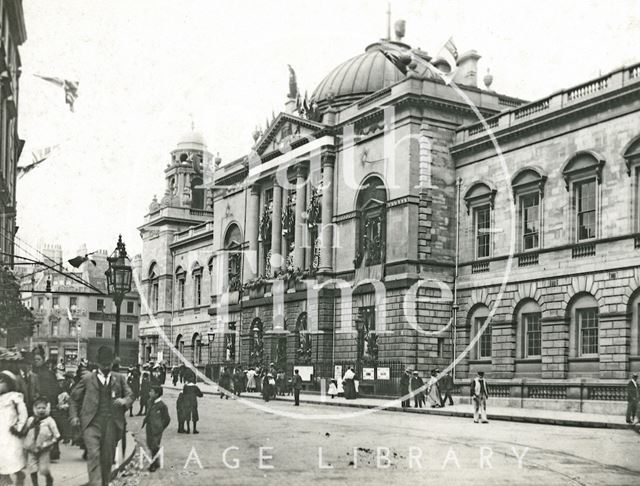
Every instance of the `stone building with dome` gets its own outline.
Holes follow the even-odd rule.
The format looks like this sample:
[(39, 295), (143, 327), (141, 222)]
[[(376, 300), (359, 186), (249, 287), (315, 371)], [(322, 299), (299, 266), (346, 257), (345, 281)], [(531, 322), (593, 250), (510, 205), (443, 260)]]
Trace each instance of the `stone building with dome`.
[[(162, 201), (154, 200), (143, 226), (143, 281), (158, 327), (140, 322), (141, 346), (177, 362), (170, 343), (195, 365), (234, 363), (247, 367), (273, 363), (289, 372), (294, 365), (313, 367), (314, 378), (327, 378), (354, 365), (364, 393), (396, 393), (400, 375), (407, 366), (426, 376), (433, 368), (447, 369), (454, 361), (456, 378), (465, 379), (476, 370), (485, 371), (502, 397), (574, 398), (576, 380), (594, 381), (592, 398), (609, 393), (604, 382), (624, 379), (631, 370), (640, 370), (638, 319), (640, 300), (640, 66), (625, 67), (532, 103), (494, 91), (490, 74), (480, 88), (477, 77), (478, 52), (470, 51), (458, 55), (456, 65), (413, 48), (399, 38), (377, 41), (327, 74), (307, 101), (292, 82), (284, 109), (263, 132), (256, 131), (246, 156), (224, 164), (213, 163), (203, 141), (193, 132), (179, 143), (165, 172), (167, 186)], [(211, 167), (215, 182), (196, 194), (203, 176), (199, 163)]]

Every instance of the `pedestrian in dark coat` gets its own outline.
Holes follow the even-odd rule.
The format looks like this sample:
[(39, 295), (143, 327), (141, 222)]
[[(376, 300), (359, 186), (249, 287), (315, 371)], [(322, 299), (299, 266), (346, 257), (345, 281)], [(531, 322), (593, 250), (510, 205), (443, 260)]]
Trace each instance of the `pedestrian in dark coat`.
[(442, 401), (441, 405), (444, 407), (448, 397), (449, 405), (454, 405), (454, 403), (451, 396), (454, 388), (454, 383), (452, 378), (450, 372), (447, 372), (445, 376), (442, 377), (439, 383), (442, 394)]
[(143, 422), (142, 427), (146, 427), (146, 438), (147, 446), (150, 450), (153, 461), (149, 468), (149, 472), (153, 472), (161, 466), (157, 457), (156, 457), (160, 449), (162, 436), (164, 431), (168, 426), (170, 422), (170, 418), (167, 406), (161, 399), (163, 392), (162, 387), (158, 386), (154, 386), (150, 388), (149, 398), (150, 404)]
[(129, 368), (127, 376), (127, 383), (131, 389), (134, 395), (134, 401), (131, 406), (129, 410), (129, 416), (132, 417), (133, 415), (133, 408), (135, 400), (139, 399), (140, 391), (140, 381), (139, 376), (136, 375), (134, 368)]
[(72, 391), (69, 412), (72, 427), (80, 426), (82, 431), (87, 454), (87, 466), (90, 486), (107, 486), (110, 480), (117, 442), (123, 437), (126, 424), (125, 412), (131, 404), (134, 395), (126, 382), (125, 377), (120, 374), (112, 372), (113, 352), (110, 348), (102, 347), (98, 353), (99, 371), (90, 373), (86, 373), (80, 381)]
[(176, 408), (178, 424), (178, 433), (185, 433), (185, 429), (184, 425), (185, 421), (184, 404), (184, 398), (183, 393), (179, 393), (176, 403)]
[(267, 402), (272, 398), (275, 387), (275, 380), (271, 374), (272, 373), (267, 373), (264, 377), (262, 381), (262, 391), (263, 399)]
[(294, 405), (299, 407), (299, 402), (300, 392), (303, 386), (302, 378), (299, 374), (299, 370), (295, 368), (294, 375), (292, 381), (292, 386), (294, 394)]
[(232, 393), (231, 387), (232, 377), (229, 370), (226, 366), (220, 375), (219, 384), (220, 399), (224, 398), (228, 399), (230, 394)]
[[(64, 418), (58, 409), (58, 397), (62, 391), (59, 384), (55, 373), (52, 368), (55, 367), (55, 361), (45, 361), (41, 348), (37, 348), (38, 350), (33, 357), (33, 364), (31, 382), (31, 395), (32, 400), (38, 397), (46, 397), (48, 402), (51, 406), (50, 415), (54, 420), (59, 430), (63, 427), (62, 421)], [(50, 460), (58, 460), (60, 456), (59, 444), (56, 442), (50, 450)], [(32, 413), (31, 409), (28, 413)]]
[(234, 394), (238, 396), (244, 391), (245, 385), (245, 376), (241, 368), (237, 368), (234, 373), (233, 378), (233, 384)]
[(199, 421), (198, 404), (197, 398), (203, 397), (203, 393), (195, 383), (196, 378), (195, 374), (192, 370), (188, 370), (185, 374), (185, 383), (182, 394), (183, 398), (182, 404), (183, 408), (183, 419), (186, 423), (185, 433), (190, 433), (189, 421), (193, 422), (193, 434), (199, 434), (197, 427), (197, 422)]
[(638, 373), (633, 373), (631, 379), (627, 385), (627, 401), (626, 422), (629, 424), (633, 424), (638, 414), (638, 406), (640, 399), (640, 387), (638, 384)]
[(401, 377), (400, 382), (400, 394), (403, 399), (401, 404), (402, 408), (406, 408), (410, 407), (410, 403), (409, 390), (411, 379), (411, 369), (407, 368), (404, 373)]
[(410, 390), (414, 398), (414, 408), (422, 408), (425, 400), (424, 390), (420, 389), (424, 386), (424, 382), (419, 375), (418, 371), (414, 371), (410, 383)]
[(142, 415), (146, 412), (147, 408), (147, 404), (149, 397), (149, 393), (151, 385), (150, 381), (149, 372), (143, 372), (140, 385), (140, 408), (138, 414), (138, 416)]

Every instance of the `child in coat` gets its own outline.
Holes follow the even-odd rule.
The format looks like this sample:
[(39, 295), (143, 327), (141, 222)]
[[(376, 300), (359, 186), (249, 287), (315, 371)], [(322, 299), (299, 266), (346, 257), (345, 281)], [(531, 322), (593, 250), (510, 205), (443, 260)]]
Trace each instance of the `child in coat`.
[(161, 441), (164, 430), (168, 427), (170, 420), (167, 406), (161, 399), (163, 392), (162, 387), (153, 385), (150, 390), (149, 394), (148, 409), (142, 427), (146, 427), (146, 438), (147, 446), (151, 452), (152, 462), (149, 468), (150, 473), (156, 471), (162, 464), (157, 456), (161, 446)]
[(60, 434), (54, 420), (50, 415), (50, 404), (47, 398), (41, 396), (34, 400), (33, 408), (34, 416), (29, 418), (26, 425), (27, 433), (25, 440), (25, 449), (27, 452), (27, 466), (31, 474), (31, 478), (33, 486), (38, 486), (38, 474), (44, 476), (46, 481), (46, 486), (53, 486), (53, 478), (50, 471), (50, 451), (57, 443), (60, 438)]

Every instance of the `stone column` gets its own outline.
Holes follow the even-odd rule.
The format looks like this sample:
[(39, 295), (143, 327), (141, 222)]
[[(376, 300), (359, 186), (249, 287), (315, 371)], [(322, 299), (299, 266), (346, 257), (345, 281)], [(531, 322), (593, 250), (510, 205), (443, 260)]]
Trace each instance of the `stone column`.
[(616, 312), (614, 313), (603, 313), (599, 315), (599, 377), (602, 379), (624, 379), (628, 378), (629, 368), (630, 344), (631, 332), (630, 319), (625, 312)]
[(248, 251), (245, 257), (245, 262), (244, 267), (246, 280), (255, 279), (258, 271), (258, 236), (259, 214), (259, 186), (253, 185), (250, 190), (247, 207), (246, 224), (246, 238), (248, 242)]
[(321, 163), (323, 172), (322, 195), (322, 216), (321, 237), (322, 245), (321, 249), (319, 271), (322, 272), (331, 272), (333, 269), (333, 228), (332, 224), (333, 214), (333, 194), (335, 154), (331, 153), (323, 153)]
[(278, 184), (276, 179), (274, 178), (273, 192), (272, 219), (271, 252), (271, 267), (272, 275), (276, 270), (276, 269), (281, 267), (281, 257), (282, 253), (281, 249), (282, 235), (282, 221), (281, 217), (282, 213), (282, 189)]
[(297, 268), (304, 269), (304, 257), (305, 253), (304, 242), (304, 238), (306, 226), (306, 221), (303, 220), (302, 215), (306, 209), (306, 195), (305, 170), (304, 166), (297, 166), (296, 192), (295, 219), (295, 232), (294, 255), (294, 267)]
[(541, 374), (543, 379), (566, 379), (568, 372), (569, 340), (569, 324), (564, 317), (549, 317), (541, 319), (542, 335), (542, 349)]

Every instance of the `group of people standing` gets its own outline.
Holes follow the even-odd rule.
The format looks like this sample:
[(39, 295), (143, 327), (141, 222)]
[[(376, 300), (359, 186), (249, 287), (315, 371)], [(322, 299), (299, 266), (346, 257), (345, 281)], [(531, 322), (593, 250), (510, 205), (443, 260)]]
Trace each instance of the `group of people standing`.
[(446, 373), (442, 378), (438, 379), (440, 372), (437, 368), (432, 370), (426, 386), (424, 381), (419, 375), (419, 371), (407, 368), (401, 378), (400, 383), (402, 402), (402, 407), (407, 408), (411, 407), (411, 397), (414, 401), (414, 408), (420, 408), (429, 405), (433, 408), (445, 407), (448, 399), (449, 406), (454, 404), (452, 397), (453, 387), (453, 380), (450, 373)]

